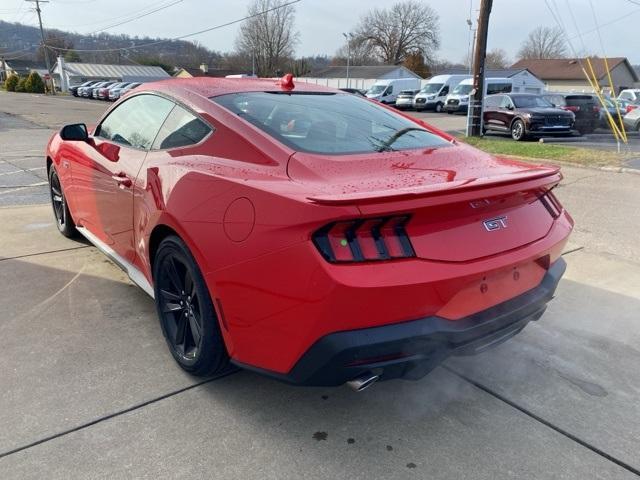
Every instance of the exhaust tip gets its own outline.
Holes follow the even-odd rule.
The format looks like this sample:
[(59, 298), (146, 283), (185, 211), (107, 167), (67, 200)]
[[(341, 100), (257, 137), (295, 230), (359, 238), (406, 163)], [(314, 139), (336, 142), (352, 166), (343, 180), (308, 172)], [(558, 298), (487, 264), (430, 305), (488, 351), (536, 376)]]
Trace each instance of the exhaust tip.
[(357, 392), (361, 392), (369, 387), (379, 380), (380, 376), (372, 373), (368, 372), (346, 383), (351, 389)]

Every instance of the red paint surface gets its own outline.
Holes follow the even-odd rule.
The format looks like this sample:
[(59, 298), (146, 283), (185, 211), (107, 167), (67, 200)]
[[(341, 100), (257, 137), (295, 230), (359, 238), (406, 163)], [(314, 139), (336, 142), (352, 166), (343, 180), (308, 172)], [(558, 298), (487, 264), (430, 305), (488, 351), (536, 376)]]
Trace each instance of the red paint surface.
[[(120, 147), (117, 162), (103, 154), (114, 150), (97, 137), (92, 143), (64, 142), (54, 135), (46, 153), (55, 162), (74, 219), (138, 267), (151, 282), (149, 238), (158, 226), (171, 227), (187, 243), (203, 272), (220, 317), (223, 310), (225, 319), (222, 331), (230, 354), (241, 362), (285, 373), (316, 340), (327, 333), (412, 320), (432, 314), (455, 320), (490, 307), (536, 286), (551, 262), (558, 258), (574, 223), (564, 210), (554, 220), (536, 198), (562, 179), (557, 169), (496, 158), (455, 141), (445, 148), (373, 154), (325, 157), (294, 152), (207, 98), (225, 93), (281, 89), (273, 80), (195, 78), (146, 84), (122, 100), (152, 91), (165, 95), (192, 109), (214, 127), (216, 131), (197, 147), (147, 152)], [(406, 228), (417, 258), (336, 265), (324, 260), (311, 241), (312, 233), (329, 222), (399, 214), (412, 215)], [(506, 215), (509, 228), (489, 232), (483, 227), (483, 220)], [(335, 91), (298, 81), (294, 91)], [(132, 183), (128, 188), (112, 178), (115, 174), (128, 176)]]

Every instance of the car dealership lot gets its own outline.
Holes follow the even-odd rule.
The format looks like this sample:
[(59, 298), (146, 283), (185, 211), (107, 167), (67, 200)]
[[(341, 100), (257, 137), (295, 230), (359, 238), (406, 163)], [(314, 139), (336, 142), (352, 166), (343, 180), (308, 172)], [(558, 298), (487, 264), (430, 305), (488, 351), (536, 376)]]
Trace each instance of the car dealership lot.
[[(41, 152), (53, 128), (76, 121), (94, 122), (107, 104), (74, 99), (0, 93), (0, 276), (2, 283), (0, 329), (4, 347), (0, 352), (0, 478), (152, 478), (199, 477), (300, 478), (634, 478), (639, 474), (640, 382), (638, 341), (640, 337), (640, 247), (638, 243), (640, 176), (569, 168), (558, 195), (577, 222), (566, 256), (569, 270), (545, 316), (509, 342), (475, 357), (452, 359), (420, 382), (385, 381), (358, 395), (346, 388), (294, 388), (244, 371), (208, 382), (188, 376), (174, 362), (165, 346), (151, 299), (130, 283), (124, 274), (91, 246), (61, 237), (56, 230), (48, 200)], [(445, 131), (465, 117), (434, 114)]]

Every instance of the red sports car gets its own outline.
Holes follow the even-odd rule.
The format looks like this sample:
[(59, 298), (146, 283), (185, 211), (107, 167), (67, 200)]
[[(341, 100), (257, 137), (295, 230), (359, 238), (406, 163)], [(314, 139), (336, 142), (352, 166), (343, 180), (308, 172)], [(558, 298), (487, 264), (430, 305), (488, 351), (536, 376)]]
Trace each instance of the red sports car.
[(171, 352), (182, 368), (196, 375), (210, 375), (227, 367), (229, 362), (291, 383), (309, 385), (336, 385), (349, 382), (358, 390), (380, 379), (422, 377), (448, 356), (474, 354), (509, 338), (542, 315), (566, 267), (560, 255), (574, 223), (551, 191), (562, 179), (558, 169), (489, 156), (422, 122), (364, 98), (311, 84), (296, 83), (288, 76), (282, 80), (178, 78), (144, 85), (109, 109), (94, 129), (81, 124), (67, 125), (48, 142), (47, 161), (53, 208), (59, 230), (65, 235), (82, 234), (104, 252), (156, 301), (158, 317)]

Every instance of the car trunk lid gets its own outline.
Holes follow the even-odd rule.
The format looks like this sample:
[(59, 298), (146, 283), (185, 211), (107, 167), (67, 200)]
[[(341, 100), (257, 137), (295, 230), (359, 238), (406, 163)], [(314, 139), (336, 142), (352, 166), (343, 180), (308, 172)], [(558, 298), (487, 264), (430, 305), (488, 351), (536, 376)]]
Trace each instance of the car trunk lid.
[(516, 162), (491, 156), (465, 145), (453, 144), (449, 147), (425, 150), (333, 157), (296, 153), (289, 160), (288, 172), (291, 179), (305, 185), (309, 192), (308, 200), (321, 205), (355, 205), (365, 217), (410, 213), (411, 218), (405, 228), (417, 256), (425, 259), (459, 262), (493, 255), (531, 243), (545, 236), (551, 227), (558, 210), (540, 198), (562, 178), (557, 168)]

